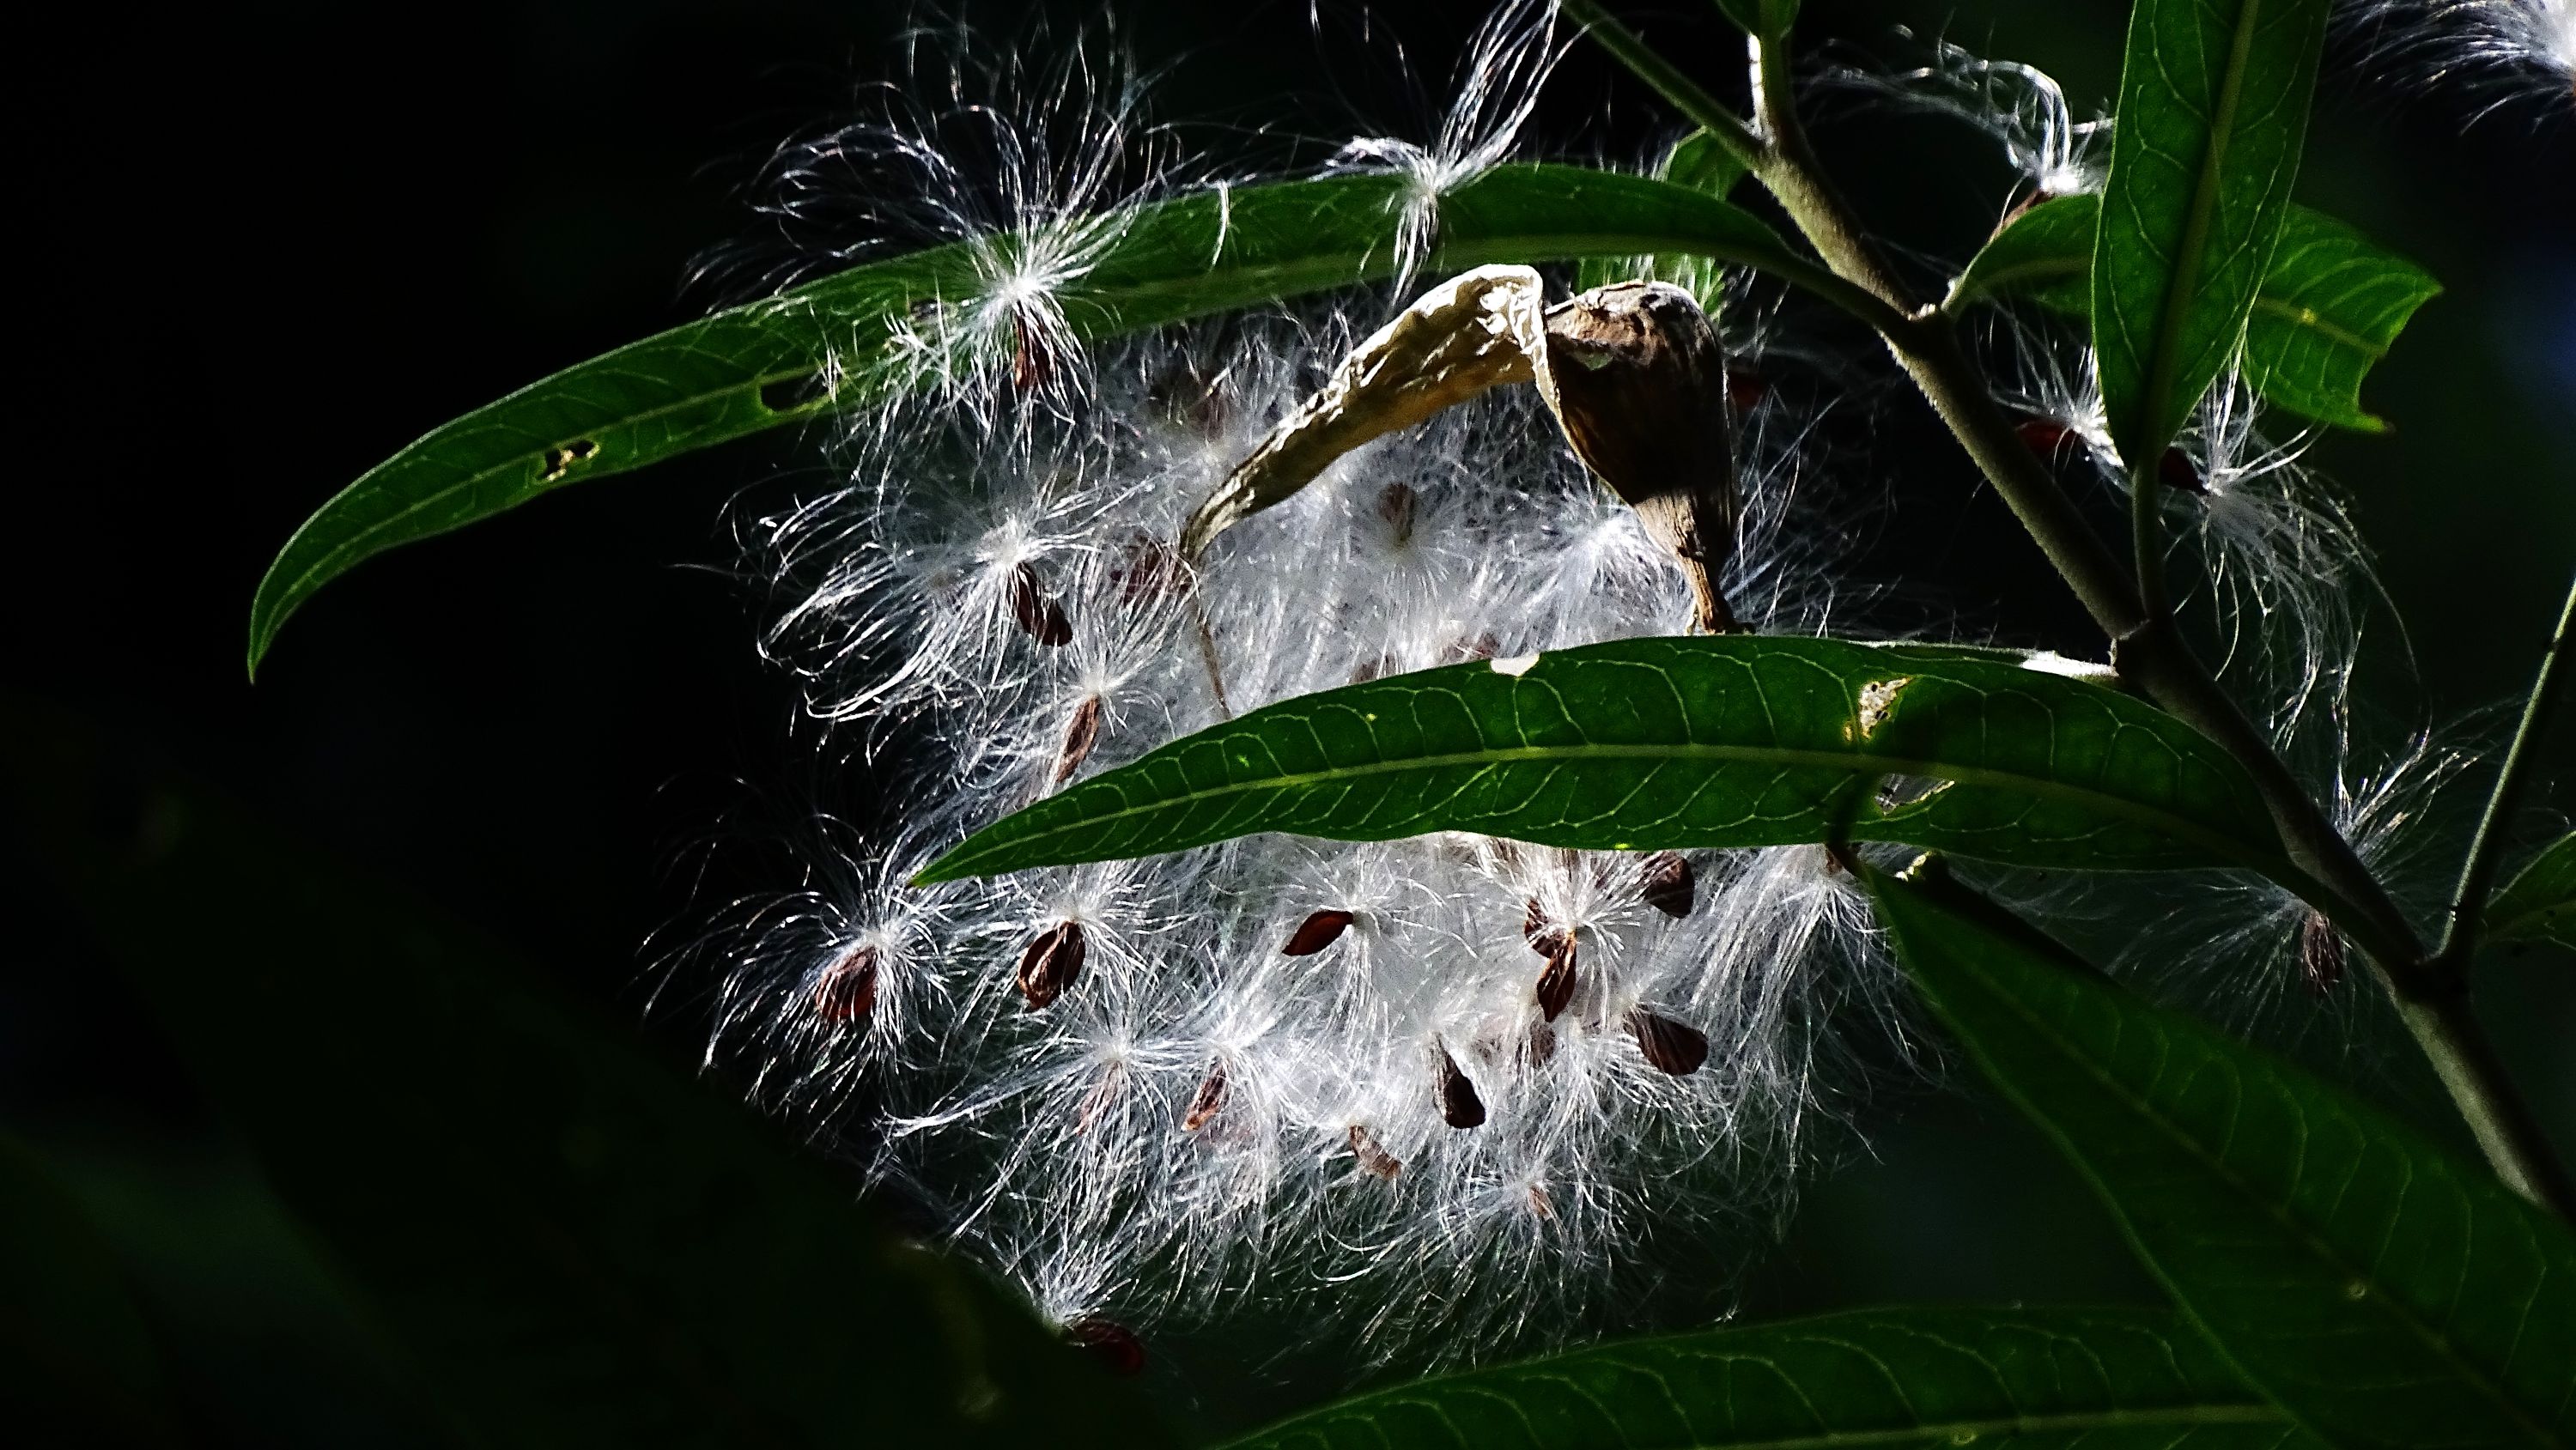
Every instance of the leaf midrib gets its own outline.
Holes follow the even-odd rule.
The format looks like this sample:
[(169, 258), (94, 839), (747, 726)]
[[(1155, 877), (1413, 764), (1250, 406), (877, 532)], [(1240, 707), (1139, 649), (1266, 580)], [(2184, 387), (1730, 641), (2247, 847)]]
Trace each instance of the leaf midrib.
[[(971, 871), (974, 861), (1138, 817), (1235, 795), (1286, 790), (1382, 775), (1480, 765), (1623, 759), (1693, 760), (1839, 769), (1854, 775), (1915, 774), (1972, 786), (1997, 786), (2030, 795), (2079, 803), (2092, 810), (2145, 825), (2239, 865), (2276, 875), (2287, 864), (2178, 816), (2116, 796), (2048, 779), (2001, 770), (1921, 759), (1780, 747), (1692, 743), (1643, 745), (1601, 744), (1505, 747), (1384, 760), (1320, 771), (1288, 773), (1211, 788), (1196, 788), (1002, 840), (976, 857), (955, 863), (958, 872)], [(1203, 742), (1197, 748), (1226, 748), (1222, 740)], [(1904, 820), (1904, 816), (1884, 816), (1868, 825)], [(951, 871), (935, 879), (953, 879)]]
[[(2222, 182), (2220, 174), (2233, 126), (2263, 0), (2241, 0), (2227, 66), (2211, 116), (2198, 175), (2174, 258), (2169, 261), (2169, 282), (2148, 361), (2140, 419), (2132, 420), (2133, 428), (2160, 427), (2160, 420), (2170, 408), (2182, 335), (2197, 296), (2202, 264)], [(2169, 439), (2138, 436), (2123, 441), (2126, 456), (2146, 460), (2131, 466), (2152, 469), (2155, 456)]]
[[(1987, 991), (1988, 998), (2019, 1019), (2085, 1077), (2125, 1104), (2242, 1198), (2307, 1245), (2333, 1269), (2371, 1287), (2371, 1297), (2387, 1307), (2388, 1314), (2454, 1367), (2488, 1400), (2526, 1431), (2536, 1445), (2554, 1443), (2546, 1427), (2532, 1422), (2493, 1379), (2460, 1355), (2440, 1329), (2415, 1313), (2409, 1303), (2385, 1292), (2378, 1272), (2354, 1265), (2310, 1224), (2257, 1190), (2155, 1105), (2100, 1068), (2089, 1053), (1982, 970), (1965, 954), (1953, 952), (1952, 958)], [(2206, 1325), (2193, 1301), (2119, 1211), (2119, 1197), (2097, 1173), (2075, 1138), (2057, 1127), (2053, 1118), (2022, 1098), (2024, 1110), (2041, 1123), (2112, 1208), (2123, 1230), (2191, 1318)], [(2242, 1366), (2220, 1336), (2203, 1328), (2208, 1340), (2242, 1370)], [(2241, 1088), (2241, 1074), (2231, 1078)]]

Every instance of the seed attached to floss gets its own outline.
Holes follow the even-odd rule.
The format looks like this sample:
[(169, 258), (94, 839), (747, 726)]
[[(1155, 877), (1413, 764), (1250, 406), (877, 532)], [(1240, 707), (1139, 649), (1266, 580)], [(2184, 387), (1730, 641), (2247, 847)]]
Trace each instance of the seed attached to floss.
[(1566, 933), (1549, 919), (1537, 899), (1533, 897), (1527, 900), (1522, 928), (1525, 939), (1534, 951), (1544, 956), (1552, 956)]
[(1068, 724), (1052, 776), (1051, 784), (1062, 785), (1079, 769), (1096, 743), (1102, 709), (1102, 699), (1097, 695), (1088, 695), (1077, 707)]
[(1633, 1036), (1647, 1062), (1661, 1072), (1677, 1077), (1690, 1076), (1705, 1063), (1709, 1050), (1707, 1037), (1696, 1029), (1656, 1013), (1640, 1008), (1629, 1013), (1625, 1024)]
[(1362, 1169), (1390, 1183), (1396, 1180), (1402, 1169), (1402, 1163), (1379, 1144), (1365, 1126), (1353, 1123), (1348, 1130), (1348, 1140), (1355, 1158)]
[(2159, 458), (2157, 476), (2163, 486), (2196, 496), (2207, 497), (2208, 490), (2202, 475), (2187, 453), (2180, 446), (2169, 446)]
[(1282, 948), (1283, 955), (1307, 956), (1319, 953), (1337, 941), (1355, 919), (1354, 913), (1346, 910), (1329, 909), (1313, 912), (1296, 928)]
[(1080, 923), (1068, 920), (1036, 937), (1023, 951), (1018, 965), (1017, 982), (1030, 1010), (1043, 1010), (1051, 1005), (1078, 980), (1085, 963), (1088, 943)]
[(1643, 866), (1640, 893), (1643, 900), (1668, 916), (1678, 919), (1689, 917), (1695, 906), (1695, 875), (1689, 860), (1678, 852), (1664, 851), (1648, 857)]
[(1183, 1119), (1182, 1126), (1185, 1132), (1198, 1133), (1223, 1109), (1228, 1093), (1228, 1076), (1222, 1059), (1214, 1062), (1194, 1095)]
[(1443, 1045), (1435, 1043), (1437, 1088), (1440, 1097), (1443, 1120), (1454, 1129), (1472, 1129), (1486, 1122), (1487, 1111), (1475, 1087)]
[(1130, 535), (1123, 549), (1121, 560), (1110, 576), (1118, 583), (1121, 603), (1132, 607), (1175, 592), (1179, 579), (1177, 560), (1168, 544), (1156, 535), (1139, 530)]
[(1573, 997), (1577, 983), (1578, 948), (1571, 932), (1559, 932), (1555, 949), (1550, 952), (1547, 966), (1542, 971), (1535, 987), (1535, 997), (1545, 1020), (1551, 1022), (1562, 1013)]
[(1032, 565), (1023, 562), (1014, 572), (1011, 603), (1014, 619), (1020, 629), (1044, 647), (1061, 647), (1071, 641), (1072, 629), (1069, 620), (1060, 605), (1046, 595), (1039, 575)]
[(2033, 416), (2017, 424), (2015, 431), (2029, 450), (2043, 460), (2053, 461), (2071, 445), (2082, 448), (2082, 438), (2070, 427), (2057, 419)]
[(1409, 543), (1413, 533), (1419, 506), (1419, 493), (1408, 484), (1399, 481), (1388, 484), (1381, 492), (1377, 502), (1377, 515), (1389, 528), (1392, 541), (1399, 548)]
[(2304, 918), (2300, 936), (2299, 960), (2303, 982), (2314, 996), (2324, 998), (2340, 981), (2345, 969), (2346, 951), (2341, 932), (2321, 912), (2311, 911)]
[(844, 952), (817, 980), (811, 999), (815, 1013), (829, 1023), (847, 1023), (866, 1019), (872, 1011), (877, 995), (878, 960), (875, 946), (861, 942)]
[(1094, 1354), (1118, 1377), (1132, 1377), (1142, 1372), (1146, 1361), (1145, 1349), (1139, 1337), (1125, 1326), (1098, 1315), (1084, 1315), (1064, 1327), (1068, 1342)]
[(1014, 309), (1013, 318), (1016, 341), (1012, 364), (1013, 386), (1023, 392), (1032, 391), (1044, 385), (1054, 376), (1055, 368), (1051, 349), (1044, 337), (1040, 326), (1034, 324), (1026, 311)]

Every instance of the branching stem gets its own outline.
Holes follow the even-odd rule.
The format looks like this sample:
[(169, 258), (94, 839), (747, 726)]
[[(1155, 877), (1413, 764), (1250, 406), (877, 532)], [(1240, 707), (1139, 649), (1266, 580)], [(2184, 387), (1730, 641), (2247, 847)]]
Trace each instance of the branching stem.
[(1590, 0), (1561, 0), (1561, 7), (1596, 42), (1746, 163), (1833, 272), (1883, 300), (1902, 321), (1880, 328), (1886, 345), (2112, 642), (2114, 661), (2125, 678), (2170, 713), (2217, 742), (2245, 767), (2265, 800), (2291, 860), (2324, 894), (2313, 902), (2361, 949), (2501, 1179), (2527, 1196), (2576, 1218), (2576, 1191), (2471, 1012), (2464, 980), (2428, 959), (2418, 936), (2384, 888), (2258, 729), (2195, 656), (2161, 606), (2161, 586), (2145, 582), (2162, 558), (2149, 511), (2161, 503), (2152, 459), (2132, 474), (2139, 531), (2136, 570), (2125, 569), (2026, 445), (1938, 308), (1919, 306), (1877, 256), (1813, 156), (1798, 120), (1785, 48), (1750, 39), (1755, 123), (1749, 127)]

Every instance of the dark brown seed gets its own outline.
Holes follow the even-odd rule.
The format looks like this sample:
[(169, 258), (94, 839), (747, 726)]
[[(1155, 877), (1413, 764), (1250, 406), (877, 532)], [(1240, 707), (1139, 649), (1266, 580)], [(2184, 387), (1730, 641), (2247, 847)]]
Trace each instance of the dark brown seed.
[(1024, 949), (1018, 965), (1017, 982), (1030, 1010), (1045, 1010), (1078, 980), (1087, 955), (1087, 943), (1081, 924), (1067, 920), (1038, 936)]
[(1487, 1112), (1475, 1087), (1445, 1048), (1435, 1044), (1437, 1084), (1444, 1121), (1454, 1129), (1472, 1129), (1486, 1122)]
[(1647, 903), (1671, 917), (1684, 919), (1692, 913), (1695, 903), (1695, 875), (1689, 860), (1678, 852), (1666, 851), (1651, 855), (1643, 865), (1640, 894)]
[(1452, 642), (1446, 649), (1446, 658), (1458, 661), (1487, 660), (1494, 658), (1500, 651), (1500, 640), (1492, 633), (1487, 630), (1470, 639), (1460, 639)]
[(1557, 948), (1550, 953), (1547, 966), (1543, 969), (1536, 984), (1535, 995), (1545, 1020), (1552, 1022), (1570, 1002), (1577, 984), (1578, 949), (1573, 935), (1560, 933)]
[(2081, 448), (2082, 439), (2069, 426), (2053, 418), (2033, 417), (2016, 424), (2016, 433), (2032, 453), (2045, 460), (2053, 460), (2071, 444)]
[(1526, 1061), (1530, 1067), (1543, 1067), (1553, 1059), (1557, 1048), (1556, 1034), (1551, 1026), (1543, 1021), (1531, 1024), (1525, 1042)]
[(2164, 486), (2197, 496), (2206, 496), (2207, 488), (2202, 475), (2188, 454), (2178, 446), (2169, 446), (2158, 460), (2158, 478)]
[(1402, 1171), (1402, 1163), (1379, 1144), (1364, 1126), (1353, 1123), (1348, 1130), (1348, 1139), (1355, 1158), (1362, 1169), (1388, 1182), (1393, 1182)]
[(1417, 491), (1401, 481), (1387, 484), (1376, 501), (1379, 518), (1389, 527), (1393, 543), (1400, 547), (1409, 543), (1417, 518), (1419, 502)]
[(1544, 956), (1553, 955), (1564, 933), (1552, 923), (1535, 897), (1527, 900), (1522, 928), (1525, 939), (1533, 950)]
[(1131, 606), (1174, 592), (1178, 577), (1178, 566), (1170, 547), (1157, 536), (1138, 530), (1130, 536), (1124, 548), (1121, 561), (1111, 575), (1119, 583), (1121, 602)]
[(827, 1022), (844, 1023), (864, 1020), (871, 1014), (877, 993), (878, 964), (876, 948), (863, 942), (848, 949), (817, 979), (812, 998), (814, 1011)]
[(1680, 1022), (1640, 1008), (1629, 1012), (1626, 1023), (1647, 1062), (1660, 1071), (1676, 1077), (1691, 1075), (1705, 1063), (1708, 1053), (1708, 1043), (1704, 1034)]
[(1067, 1325), (1065, 1333), (1069, 1343), (1095, 1354), (1117, 1377), (1132, 1377), (1142, 1372), (1147, 1358), (1142, 1342), (1131, 1329), (1098, 1315), (1086, 1315)]
[(1023, 393), (1041, 387), (1053, 377), (1055, 369), (1052, 351), (1040, 328), (1025, 312), (1015, 311), (1013, 318), (1016, 342), (1013, 360), (1013, 385)]
[(1329, 909), (1313, 912), (1296, 928), (1282, 949), (1283, 955), (1304, 956), (1316, 954), (1333, 944), (1355, 919), (1353, 913), (1345, 910)]
[(1756, 407), (1767, 397), (1770, 387), (1768, 379), (1762, 374), (1738, 363), (1730, 363), (1726, 373), (1728, 401), (1731, 407), (1740, 412), (1748, 412)]
[(1543, 1186), (1538, 1184), (1530, 1184), (1526, 1192), (1531, 1212), (1540, 1219), (1552, 1219), (1554, 1215), (1552, 1198)]
[(2306, 915), (2301, 931), (2299, 958), (2303, 981), (2310, 992), (2321, 999), (2339, 983), (2345, 968), (2346, 951), (2341, 932), (2321, 913), (2311, 911)]
[(1012, 608), (1015, 620), (1022, 631), (1044, 646), (1059, 647), (1071, 641), (1072, 631), (1069, 620), (1060, 606), (1045, 594), (1042, 582), (1033, 566), (1023, 563), (1016, 570), (1013, 581)]
[(1052, 784), (1061, 785), (1079, 769), (1096, 743), (1103, 702), (1098, 695), (1084, 697), (1069, 721), (1052, 776)]
[(1218, 1060), (1212, 1064), (1190, 1103), (1182, 1124), (1185, 1131), (1195, 1133), (1205, 1127), (1223, 1108), (1228, 1092), (1228, 1078), (1223, 1060)]

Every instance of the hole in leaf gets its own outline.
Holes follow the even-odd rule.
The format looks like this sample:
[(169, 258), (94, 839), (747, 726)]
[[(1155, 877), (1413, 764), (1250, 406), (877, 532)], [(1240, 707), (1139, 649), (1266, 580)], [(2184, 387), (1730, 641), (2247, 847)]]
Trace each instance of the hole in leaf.
[(543, 480), (549, 482), (562, 480), (575, 466), (596, 457), (600, 449), (594, 440), (577, 439), (567, 444), (547, 449), (543, 455), (544, 463)]

